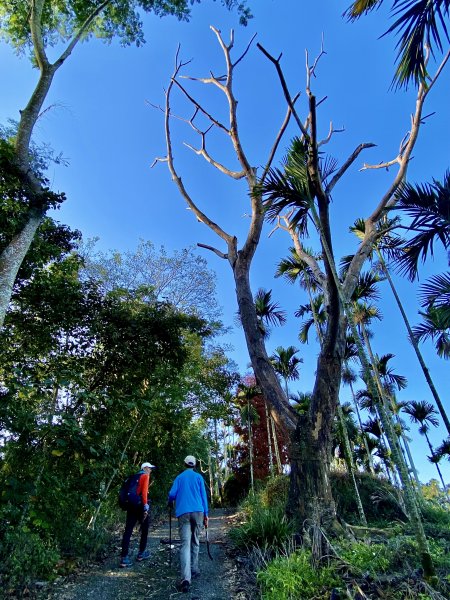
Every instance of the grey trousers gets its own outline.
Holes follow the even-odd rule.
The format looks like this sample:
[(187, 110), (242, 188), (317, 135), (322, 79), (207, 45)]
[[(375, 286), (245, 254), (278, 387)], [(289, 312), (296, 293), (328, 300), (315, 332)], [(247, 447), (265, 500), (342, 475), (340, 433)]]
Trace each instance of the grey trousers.
[(191, 583), (191, 574), (199, 572), (199, 545), (200, 527), (202, 526), (204, 514), (203, 512), (189, 512), (178, 517), (178, 528), (181, 542), (180, 553), (181, 581), (185, 580)]

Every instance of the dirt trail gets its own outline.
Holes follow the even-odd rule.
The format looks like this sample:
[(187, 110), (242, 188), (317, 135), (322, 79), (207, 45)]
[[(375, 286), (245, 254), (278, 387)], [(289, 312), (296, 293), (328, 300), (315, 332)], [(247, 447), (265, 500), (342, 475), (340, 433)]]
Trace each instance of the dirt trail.
[(182, 598), (189, 600), (246, 600), (249, 596), (240, 587), (238, 570), (233, 560), (227, 552), (227, 534), (234, 515), (226, 511), (217, 509), (210, 512), (209, 527), (209, 538), (212, 561), (208, 558), (204, 532), (202, 533), (199, 560), (201, 576), (193, 580), (189, 593), (182, 593), (176, 588), (179, 581), (179, 541), (176, 518), (172, 519), (172, 560), (169, 566), (169, 525), (168, 521), (150, 529), (147, 548), (151, 554), (150, 559), (139, 563), (135, 562), (139, 533), (135, 529), (130, 547), (130, 556), (133, 560), (133, 566), (127, 569), (119, 569), (119, 547), (116, 554), (109, 557), (100, 565), (96, 565), (90, 570), (80, 574), (72, 581), (59, 582), (46, 590), (40, 597), (44, 600), (164, 600)]

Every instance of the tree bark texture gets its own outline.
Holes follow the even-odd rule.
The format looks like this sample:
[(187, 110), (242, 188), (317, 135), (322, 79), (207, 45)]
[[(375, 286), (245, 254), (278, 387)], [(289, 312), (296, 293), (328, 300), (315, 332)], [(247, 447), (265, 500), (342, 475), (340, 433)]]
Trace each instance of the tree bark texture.
[(331, 450), (332, 431), (340, 387), (344, 342), (344, 335), (342, 330), (339, 336), (339, 342), (332, 353), (328, 353), (324, 346), (318, 357), (316, 380), (308, 413), (299, 417), (296, 429), (292, 437), (291, 452), (291, 476), (288, 503), (288, 514), (296, 519), (299, 527), (305, 527), (312, 518), (319, 519), (318, 525), (328, 528), (334, 520), (336, 515), (329, 474)]
[(23, 229), (16, 234), (4, 250), (0, 256), (0, 326), (2, 328), (11, 298), (12, 292), (18, 271), (30, 247), (42, 219), (42, 212), (38, 210), (31, 210), (29, 218)]

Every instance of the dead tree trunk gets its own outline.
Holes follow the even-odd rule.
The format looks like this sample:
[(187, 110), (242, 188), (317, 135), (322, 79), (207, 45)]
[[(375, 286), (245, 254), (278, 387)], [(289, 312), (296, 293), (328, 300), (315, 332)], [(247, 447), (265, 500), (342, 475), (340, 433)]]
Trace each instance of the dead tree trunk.
[[(234, 62), (231, 57), (234, 40), (232, 32), (230, 44), (225, 44), (219, 31), (212, 28), (223, 51), (226, 64), (226, 75), (217, 78), (213, 74), (203, 79), (188, 79), (217, 87), (226, 97), (229, 110), (229, 121), (226, 125), (209, 113), (179, 82), (180, 71), (185, 65), (176, 56), (176, 67), (166, 92), (165, 123), (167, 155), (154, 161), (166, 162), (180, 193), (198, 220), (209, 227), (226, 245), (226, 252), (205, 244), (197, 244), (212, 251), (219, 257), (228, 261), (232, 269), (240, 316), (254, 373), (274, 417), (291, 435), (291, 485), (289, 497), (289, 511), (298, 518), (300, 527), (308, 520), (327, 524), (334, 520), (335, 511), (329, 480), (330, 448), (332, 425), (338, 400), (346, 330), (342, 296), (348, 300), (354, 291), (363, 265), (371, 251), (376, 234), (375, 225), (386, 209), (395, 202), (394, 193), (404, 176), (420, 125), (423, 102), (434, 81), (428, 89), (420, 88), (411, 130), (395, 162), (399, 164), (399, 170), (387, 192), (373, 213), (366, 220), (365, 235), (354, 257), (343, 283), (337, 288), (328, 209), (332, 190), (363, 150), (374, 144), (360, 144), (326, 185), (322, 180), (318, 148), (332, 137), (333, 129), (326, 140), (318, 142), (316, 131), (316, 102), (309, 85), (317, 62), (307, 69), (307, 93), (309, 100), (309, 113), (303, 125), (295, 110), (296, 97), (290, 96), (279, 62), (262, 49), (264, 53), (276, 66), (288, 106), (287, 116), (278, 133), (261, 176), (258, 178), (245, 153), (239, 136), (236, 112), (237, 105), (232, 88), (234, 69), (249, 49)], [(299, 419), (291, 407), (279, 383), (268, 357), (259, 327), (249, 279), (252, 260), (260, 240), (265, 208), (261, 194), (277, 148), (291, 116), (295, 118), (307, 151), (307, 174), (309, 182), (307, 216), (311, 215), (321, 240), (323, 266), (300, 245), (296, 250), (314, 273), (323, 290), (328, 313), (327, 329), (319, 357), (315, 384), (309, 413)], [(175, 166), (170, 125), (172, 114), (170, 101), (174, 88), (178, 88), (195, 110), (191, 119), (182, 119), (200, 136), (201, 144), (199, 148), (188, 147), (228, 177), (247, 180), (251, 209), (249, 229), (245, 240), (239, 249), (237, 237), (225, 230), (202, 211), (186, 189)], [(232, 144), (240, 167), (239, 171), (228, 168), (209, 154), (206, 143), (207, 135), (212, 128), (217, 128), (228, 136)], [(210, 126), (205, 130), (200, 130), (196, 121), (198, 114), (210, 121)]]

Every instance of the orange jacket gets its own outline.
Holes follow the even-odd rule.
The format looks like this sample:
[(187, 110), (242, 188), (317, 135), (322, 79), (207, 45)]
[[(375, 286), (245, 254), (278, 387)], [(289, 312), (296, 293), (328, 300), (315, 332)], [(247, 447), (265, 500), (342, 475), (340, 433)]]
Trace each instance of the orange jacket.
[(142, 473), (139, 480), (137, 488), (136, 493), (141, 496), (143, 504), (148, 504), (148, 491), (150, 478), (149, 475), (150, 474)]

